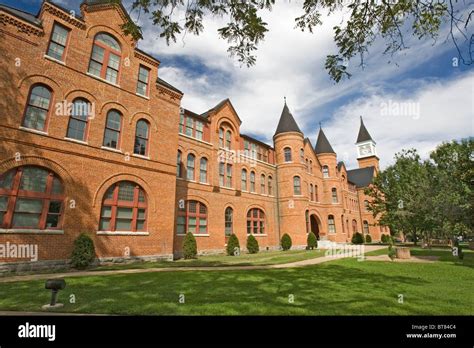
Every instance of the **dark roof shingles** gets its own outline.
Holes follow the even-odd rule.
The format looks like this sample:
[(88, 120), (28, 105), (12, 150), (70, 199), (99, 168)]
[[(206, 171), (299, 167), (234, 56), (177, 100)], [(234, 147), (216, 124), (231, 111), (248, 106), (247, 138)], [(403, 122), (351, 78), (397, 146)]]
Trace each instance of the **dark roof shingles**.
[(348, 179), (351, 183), (355, 184), (357, 188), (363, 187), (367, 187), (372, 182), (374, 175), (374, 168), (375, 167), (371, 166), (370, 167), (366, 167), (357, 169), (349, 170), (347, 171)]
[(315, 148), (315, 152), (318, 154), (325, 153), (335, 153), (335, 152), (329, 142), (322, 129), (322, 127), (320, 130)]

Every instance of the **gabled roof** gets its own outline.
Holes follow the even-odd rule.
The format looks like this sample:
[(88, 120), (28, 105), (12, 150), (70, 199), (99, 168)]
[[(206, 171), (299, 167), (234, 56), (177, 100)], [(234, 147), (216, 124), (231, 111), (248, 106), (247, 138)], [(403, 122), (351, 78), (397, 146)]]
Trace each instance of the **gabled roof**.
[(329, 142), (322, 129), (321, 127), (320, 129), (317, 141), (315, 148), (315, 152), (318, 154), (327, 153), (332, 153), (336, 154)]
[(42, 27), (41, 21), (34, 15), (30, 13), (19, 10), (2, 4), (0, 4), (0, 9), (3, 10), (8, 13), (25, 21), (39, 27)]
[(201, 116), (206, 117), (208, 117), (211, 113), (216, 112), (223, 108), (226, 104), (230, 104), (229, 105), (236, 116), (240, 125), (242, 122), (229, 98), (226, 98), (217, 104), (217, 105), (201, 114)]
[(156, 81), (156, 83), (167, 88), (180, 94), (183, 94), (183, 92), (182, 92), (178, 89), (162, 79), (158, 77)]
[(367, 187), (372, 182), (374, 175), (375, 171), (375, 167), (371, 166), (370, 167), (366, 167), (347, 171), (348, 178), (348, 182), (349, 181), (356, 185), (356, 187), (360, 188), (361, 187)]
[(373, 140), (366, 128), (363, 122), (362, 116), (360, 116), (360, 120), (361, 122), (359, 131), (356, 143), (358, 143), (368, 141), (373, 141)]
[(346, 170), (347, 172), (347, 169), (344, 162), (342, 161), (341, 161), (337, 163), (337, 168), (339, 172), (343, 166), (344, 166), (344, 167)]
[(263, 146), (267, 148), (268, 149), (272, 149), (274, 148), (270, 145), (248, 135), (240, 133), (240, 135), (241, 137), (249, 140), (255, 143)]
[(288, 107), (286, 103), (287, 102), (285, 102), (279, 122), (276, 130), (274, 136), (275, 136), (282, 133), (291, 132), (297, 132), (302, 134), (302, 133)]

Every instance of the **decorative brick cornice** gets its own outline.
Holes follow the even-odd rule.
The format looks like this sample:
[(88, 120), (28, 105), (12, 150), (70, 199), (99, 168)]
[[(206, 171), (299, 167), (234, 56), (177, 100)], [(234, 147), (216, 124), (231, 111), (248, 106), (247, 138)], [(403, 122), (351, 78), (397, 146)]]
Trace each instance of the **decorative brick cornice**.
[(172, 100), (181, 100), (182, 96), (182, 94), (180, 94), (169, 89), (164, 86), (157, 84), (156, 83), (156, 87), (159, 92), (159, 93), (166, 94), (171, 97)]
[(129, 17), (125, 10), (124, 10), (122, 6), (116, 3), (100, 3), (90, 4), (90, 5), (84, 2), (81, 6), (81, 11), (86, 12), (91, 12), (110, 9), (114, 8), (118, 10), (119, 14), (124, 22), (128, 22), (129, 21)]
[(157, 61), (153, 59), (152, 59), (146, 55), (141, 53), (137, 51), (134, 51), (134, 56), (139, 59), (143, 60), (145, 62), (156, 67), (158, 67), (160, 63)]
[(82, 21), (74, 16), (48, 2), (44, 2), (43, 5), (41, 12), (47, 12), (73, 25), (80, 29), (85, 30), (86, 28), (86, 24)]
[(17, 27), (19, 32), (25, 33), (29, 35), (43, 36), (44, 32), (42, 28), (21, 20), (18, 18), (6, 12), (2, 12), (0, 9), (0, 24), (7, 25), (9, 24), (14, 26)]

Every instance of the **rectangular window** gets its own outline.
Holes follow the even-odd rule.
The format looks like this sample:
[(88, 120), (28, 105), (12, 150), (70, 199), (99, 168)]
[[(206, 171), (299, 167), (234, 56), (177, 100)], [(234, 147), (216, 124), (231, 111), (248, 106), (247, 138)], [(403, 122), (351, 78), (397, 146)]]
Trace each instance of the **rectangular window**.
[(55, 22), (53, 29), (51, 37), (48, 48), (47, 55), (55, 59), (62, 61), (64, 60), (64, 54), (67, 42), (68, 35), (70, 30), (56, 23)]
[(30, 199), (18, 198), (16, 202), (12, 226), (15, 228), (21, 227), (28, 228), (39, 228), (39, 224), (43, 206), (43, 201), (40, 199)]
[(179, 132), (179, 133), (184, 134), (185, 122), (185, 118), (183, 113), (180, 114)]
[(196, 125), (195, 134), (196, 139), (201, 140), (203, 139), (203, 134), (204, 124), (202, 122), (198, 121), (196, 121)]
[(192, 137), (193, 135), (194, 120), (192, 118), (188, 117), (186, 117), (186, 127), (185, 134), (188, 136)]
[(221, 162), (219, 164), (219, 185), (223, 187), (224, 186), (225, 176), (225, 164)]
[(200, 182), (203, 183), (207, 183), (207, 159), (206, 161), (203, 157), (200, 162)]
[(232, 166), (231, 164), (227, 164), (226, 169), (226, 179), (227, 177), (226, 183), (226, 187), (232, 187)]
[(150, 69), (147, 68), (141, 65), (140, 64), (139, 71), (137, 85), (136, 93), (144, 96), (148, 96), (148, 89), (149, 81)]
[(241, 176), (241, 190), (243, 191), (247, 191), (247, 171), (245, 170), (243, 170)]

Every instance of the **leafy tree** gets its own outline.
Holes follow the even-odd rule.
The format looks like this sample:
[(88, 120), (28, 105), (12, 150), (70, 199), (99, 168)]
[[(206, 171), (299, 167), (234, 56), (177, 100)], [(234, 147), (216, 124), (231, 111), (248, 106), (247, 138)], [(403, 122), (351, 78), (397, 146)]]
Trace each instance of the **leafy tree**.
[(259, 252), (259, 245), (257, 240), (251, 233), (247, 238), (247, 249), (249, 254), (255, 254)]
[(371, 243), (372, 241), (371, 235), (369, 234), (368, 233), (365, 237), (365, 242), (367, 243)]
[(281, 241), (281, 246), (284, 251), (292, 249), (291, 248), (292, 244), (292, 240), (290, 236), (286, 233), (282, 236)]
[(78, 237), (74, 242), (74, 246), (73, 251), (71, 257), (71, 263), (73, 267), (79, 269), (83, 269), (87, 267), (94, 261), (95, 257), (95, 249), (93, 241), (87, 234), (81, 233)]
[(316, 235), (312, 232), (309, 232), (307, 238), (307, 247), (308, 251), (310, 248), (311, 250), (317, 248), (318, 244)]
[(193, 234), (193, 233), (188, 232), (185, 237), (184, 239), (183, 246), (183, 255), (185, 259), (196, 259), (197, 257), (197, 245), (196, 240)]
[[(232, 256), (237, 256), (238, 253), (240, 253), (240, 244), (238, 239), (236, 235), (235, 234), (231, 234), (228, 240), (226, 249), (227, 255)], [(237, 250), (237, 255), (236, 253)]]
[[(474, 11), (467, 13), (468, 7), (463, 1), (453, 0), (395, 0), (357, 0), (353, 1), (337, 0), (304, 0), (302, 7), (303, 13), (295, 19), (295, 28), (310, 32), (323, 23), (323, 19), (339, 11), (350, 14), (347, 19), (334, 27), (334, 39), (338, 53), (327, 55), (325, 66), (331, 78), (337, 82), (352, 75), (347, 71), (346, 62), (355, 57), (360, 57), (360, 66), (364, 67), (364, 62), (370, 46), (380, 37), (387, 44), (384, 53), (392, 55), (407, 48), (403, 34), (409, 31), (420, 40), (425, 38), (436, 39), (443, 24), (449, 25), (451, 40), (458, 51), (460, 61), (465, 64), (472, 64), (472, 56), (474, 41), (472, 34), (468, 30)], [(218, 30), (219, 37), (229, 43), (228, 52), (243, 64), (250, 66), (256, 63), (255, 51), (269, 30), (268, 25), (262, 18), (262, 12), (271, 12), (276, 0), (234, 0), (224, 1), (202, 0), (190, 1), (186, 0), (133, 0), (131, 13), (136, 15), (122, 26), (125, 33), (136, 39), (142, 38), (142, 30), (138, 24), (138, 20), (149, 21), (159, 28), (159, 36), (165, 39), (167, 43), (176, 42), (179, 35), (183, 36), (187, 33), (198, 35), (204, 31), (203, 20), (207, 17), (227, 17), (227, 23)], [(463, 43), (461, 39), (468, 43), (467, 53), (462, 54)], [(110, 0), (119, 3), (121, 0)], [(147, 18), (141, 17), (143, 12)]]

